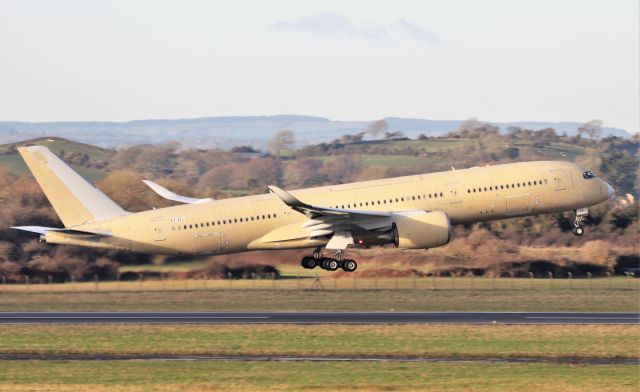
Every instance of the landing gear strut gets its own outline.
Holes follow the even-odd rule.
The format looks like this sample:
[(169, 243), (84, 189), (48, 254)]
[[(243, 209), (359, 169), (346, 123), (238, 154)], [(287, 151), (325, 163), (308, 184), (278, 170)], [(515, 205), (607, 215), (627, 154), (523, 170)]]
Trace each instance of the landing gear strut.
[(306, 269), (312, 269), (318, 266), (326, 270), (333, 271), (338, 270), (336, 269), (341, 268), (346, 272), (354, 272), (357, 268), (357, 264), (355, 260), (349, 259), (345, 259), (343, 250), (338, 250), (333, 258), (329, 257), (324, 257), (321, 251), (321, 248), (316, 248), (313, 253), (313, 256), (306, 256), (302, 258), (301, 263), (302, 267)]
[(589, 212), (587, 208), (582, 208), (575, 211), (575, 216), (573, 225), (574, 225), (573, 231), (574, 235), (578, 236), (582, 236), (584, 233), (584, 229), (582, 226), (582, 224), (586, 218), (588, 216)]

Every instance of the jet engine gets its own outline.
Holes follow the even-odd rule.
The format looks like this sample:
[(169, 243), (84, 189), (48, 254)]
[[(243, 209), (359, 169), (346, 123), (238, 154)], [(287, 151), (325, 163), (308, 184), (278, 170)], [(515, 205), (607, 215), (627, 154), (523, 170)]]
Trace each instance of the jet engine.
[(403, 215), (399, 214), (394, 217), (393, 228), (394, 245), (399, 248), (412, 249), (424, 249), (437, 247), (446, 245), (450, 241), (451, 226), (447, 214), (441, 211), (413, 213), (409, 215)]

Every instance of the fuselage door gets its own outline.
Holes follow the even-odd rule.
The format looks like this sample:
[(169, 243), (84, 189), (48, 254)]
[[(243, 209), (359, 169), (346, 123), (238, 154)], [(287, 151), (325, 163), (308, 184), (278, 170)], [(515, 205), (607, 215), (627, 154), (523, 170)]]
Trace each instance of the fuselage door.
[(452, 183), (448, 183), (447, 186), (448, 186), (449, 202), (452, 204), (462, 203), (462, 200), (460, 192), (460, 183), (458, 182), (454, 182)]
[(567, 179), (566, 173), (561, 169), (553, 169), (550, 171), (551, 175), (551, 179), (555, 191), (561, 191), (566, 189), (567, 185), (566, 183)]
[(166, 240), (166, 234), (164, 228), (164, 226), (163, 217), (156, 217), (151, 219), (153, 233), (153, 237), (154, 241), (162, 241)]
[(221, 249), (221, 234), (217, 232), (209, 232), (201, 231), (195, 234), (195, 253), (207, 254), (212, 253), (220, 253)]

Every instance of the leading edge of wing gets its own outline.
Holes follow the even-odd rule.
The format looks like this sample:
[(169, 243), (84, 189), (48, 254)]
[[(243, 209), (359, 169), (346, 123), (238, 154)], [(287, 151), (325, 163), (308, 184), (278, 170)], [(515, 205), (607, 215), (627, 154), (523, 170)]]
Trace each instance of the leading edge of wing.
[(323, 215), (342, 216), (375, 217), (389, 217), (393, 213), (386, 211), (357, 210), (333, 208), (310, 205), (303, 202), (298, 199), (290, 193), (282, 189), (275, 186), (268, 186), (269, 190), (284, 202), (287, 206), (312, 218)]

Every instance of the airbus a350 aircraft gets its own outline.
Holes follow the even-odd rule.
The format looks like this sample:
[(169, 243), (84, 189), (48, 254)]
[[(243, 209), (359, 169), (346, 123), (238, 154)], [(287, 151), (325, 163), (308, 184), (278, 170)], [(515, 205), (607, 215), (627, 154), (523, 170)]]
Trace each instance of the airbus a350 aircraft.
[[(155, 254), (226, 254), (254, 250), (313, 248), (312, 254), (303, 258), (300, 263), (306, 268), (320, 267), (329, 270), (356, 271), (357, 262), (344, 257), (348, 247), (365, 247), (392, 244), (403, 249), (427, 249), (445, 245), (450, 241), (451, 225), (575, 210), (574, 233), (579, 236), (585, 232), (581, 224), (588, 213), (587, 207), (603, 202), (614, 194), (613, 188), (590, 171), (571, 163), (556, 161), (542, 161), (507, 164), (306, 189), (288, 192), (274, 186), (269, 186), (270, 194), (242, 197), (222, 200), (198, 199), (177, 195), (150, 181), (144, 182), (162, 197), (185, 204), (135, 213), (127, 212), (76, 173), (44, 146), (19, 147), (19, 152), (46, 195), (65, 227), (61, 228), (22, 226), (13, 228), (40, 234), (40, 240), (51, 243), (115, 249)], [(323, 257), (322, 248), (336, 252), (332, 257)]]

